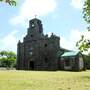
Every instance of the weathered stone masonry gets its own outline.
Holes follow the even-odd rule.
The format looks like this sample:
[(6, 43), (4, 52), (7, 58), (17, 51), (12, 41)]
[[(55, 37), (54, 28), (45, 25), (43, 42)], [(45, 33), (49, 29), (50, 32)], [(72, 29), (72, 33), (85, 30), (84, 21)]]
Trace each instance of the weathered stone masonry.
[(51, 37), (48, 37), (48, 35), (44, 35), (43, 32), (43, 28), (42, 23), (39, 19), (33, 18), (35, 19), (30, 20), (29, 25), (29, 27), (27, 31), (27, 35), (24, 38), (22, 44), (19, 40), (18, 44), (17, 49), (18, 47), (17, 52), (17, 69), (20, 70), (57, 70), (58, 68), (58, 64), (57, 53), (59, 49), (60, 51), (60, 46), (59, 42), (60, 38), (52, 33)]

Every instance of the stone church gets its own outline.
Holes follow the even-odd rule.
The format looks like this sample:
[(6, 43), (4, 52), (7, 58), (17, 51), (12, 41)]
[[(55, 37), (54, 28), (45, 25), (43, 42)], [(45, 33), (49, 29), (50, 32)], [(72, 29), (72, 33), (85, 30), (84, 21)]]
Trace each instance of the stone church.
[[(17, 47), (17, 70), (60, 70), (62, 65), (63, 66), (66, 65), (60, 62), (61, 58), (61, 56), (63, 53), (66, 54), (63, 52), (62, 54), (62, 51), (66, 51), (66, 50), (60, 48), (60, 37), (57, 36), (52, 33), (52, 34), (49, 38), (48, 35), (44, 35), (43, 31), (43, 27), (42, 23), (39, 19), (35, 18), (29, 21), (29, 28), (27, 30), (27, 35), (23, 38), (23, 42), (20, 42), (19, 40)], [(77, 62), (77, 66), (75, 63), (74, 65), (76, 65), (75, 67), (78, 67), (79, 65), (78, 63), (80, 62)], [(83, 62), (82, 61), (82, 66), (81, 70), (84, 66)], [(71, 65), (72, 67), (71, 63), (69, 66)], [(64, 70), (64, 67), (63, 68)]]

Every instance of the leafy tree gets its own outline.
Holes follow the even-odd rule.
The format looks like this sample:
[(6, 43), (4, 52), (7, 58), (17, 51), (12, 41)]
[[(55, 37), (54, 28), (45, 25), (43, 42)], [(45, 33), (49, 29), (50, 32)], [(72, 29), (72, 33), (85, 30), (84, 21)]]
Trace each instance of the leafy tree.
[[(85, 0), (83, 8), (83, 17), (84, 19), (89, 25), (87, 28), (88, 32), (90, 32), (90, 4), (90, 0)], [(84, 35), (82, 35), (80, 40), (76, 43), (76, 45), (81, 52), (86, 51), (88, 51), (90, 47), (90, 40), (89, 39), (85, 39)]]
[(83, 8), (83, 17), (87, 23), (88, 22), (90, 25), (90, 0), (85, 0)]
[(4, 2), (10, 5), (11, 6), (16, 6), (16, 0), (0, 0), (0, 2)]
[(81, 52), (85, 51), (89, 51), (88, 50), (90, 47), (90, 40), (84, 38), (84, 35), (82, 35), (80, 40), (76, 43), (76, 45)]
[(4, 51), (4, 50), (0, 52), (0, 65), (1, 67), (5, 67), (10, 68), (15, 66), (16, 62), (16, 54), (14, 52), (10, 51)]

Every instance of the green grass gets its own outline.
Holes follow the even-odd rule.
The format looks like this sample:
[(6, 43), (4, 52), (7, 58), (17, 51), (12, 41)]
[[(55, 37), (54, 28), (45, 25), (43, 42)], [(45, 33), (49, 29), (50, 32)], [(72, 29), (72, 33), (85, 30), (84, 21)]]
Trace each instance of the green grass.
[(90, 90), (90, 71), (88, 70), (89, 71), (79, 72), (72, 72), (58, 71), (53, 72), (49, 71), (51, 72), (40, 71), (42, 72), (38, 71), (18, 71), (14, 70), (12, 71), (0, 71), (0, 90)]

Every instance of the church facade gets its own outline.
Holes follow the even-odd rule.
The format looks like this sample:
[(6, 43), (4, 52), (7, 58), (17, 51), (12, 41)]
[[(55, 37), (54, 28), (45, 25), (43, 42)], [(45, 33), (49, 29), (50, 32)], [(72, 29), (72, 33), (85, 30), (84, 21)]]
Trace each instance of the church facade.
[(29, 25), (29, 27), (27, 31), (27, 35), (24, 37), (23, 42), (22, 44), (20, 41), (18, 42), (17, 57), (17, 69), (20, 70), (57, 70), (58, 68), (58, 64), (57, 53), (60, 48), (60, 46), (59, 42), (60, 38), (52, 33), (51, 37), (48, 37), (48, 35), (44, 35), (43, 33), (43, 29), (42, 22), (38, 19), (35, 18), (35, 19), (30, 20)]
[[(27, 30), (27, 35), (23, 38), (23, 42), (20, 42), (19, 40), (17, 47), (17, 70), (60, 70), (61, 68), (60, 69), (61, 65), (60, 67), (61, 63), (63, 65), (65, 65), (60, 62), (61, 58), (61, 54), (62, 54), (65, 52), (61, 53), (58, 57), (58, 52), (61, 52), (62, 51), (60, 47), (60, 37), (57, 36), (52, 33), (52, 34), (49, 38), (48, 35), (44, 35), (43, 30), (42, 22), (39, 19), (35, 18), (29, 21), (29, 28)], [(79, 64), (76, 65), (76, 63), (75, 63), (75, 67), (78, 67)], [(82, 64), (82, 69), (84, 65), (85, 64)], [(63, 68), (64, 70), (64, 67)]]

